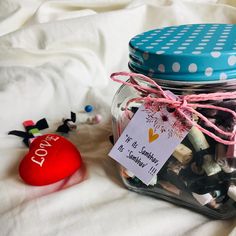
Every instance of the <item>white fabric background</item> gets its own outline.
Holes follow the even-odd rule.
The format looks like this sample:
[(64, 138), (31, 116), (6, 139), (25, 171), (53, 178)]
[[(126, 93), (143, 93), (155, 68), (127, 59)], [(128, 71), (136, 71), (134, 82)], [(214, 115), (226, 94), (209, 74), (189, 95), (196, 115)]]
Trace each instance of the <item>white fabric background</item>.
[[(0, 105), (1, 109), (0, 122), (0, 235), (79, 235), (83, 236), (98, 235), (127, 235), (131, 236), (168, 235), (210, 235), (215, 236), (236, 235), (236, 219), (224, 221), (215, 221), (198, 214), (163, 201), (140, 195), (126, 190), (118, 176), (115, 163), (107, 155), (111, 147), (107, 137), (111, 134), (110, 105), (114, 94), (119, 85), (108, 80), (111, 72), (127, 70), (128, 54), (128, 42), (131, 37), (146, 30), (164, 26), (193, 23), (215, 22), (220, 23), (236, 23), (236, 0), (152, 0), (148, 1), (138, 0), (53, 0), (1, 0), (0, 5)], [(51, 127), (43, 132), (53, 132), (62, 118), (68, 116), (71, 111), (79, 112), (87, 104), (93, 104), (97, 112), (103, 115), (103, 122), (97, 126), (79, 125), (77, 131), (67, 136), (80, 150), (87, 168), (87, 177), (83, 182), (61, 190), (59, 185), (43, 187), (32, 187), (24, 184), (18, 177), (18, 164), (27, 150), (18, 137), (8, 136), (7, 131), (14, 129), (23, 129), (21, 122), (27, 119), (37, 120), (46, 117)]]

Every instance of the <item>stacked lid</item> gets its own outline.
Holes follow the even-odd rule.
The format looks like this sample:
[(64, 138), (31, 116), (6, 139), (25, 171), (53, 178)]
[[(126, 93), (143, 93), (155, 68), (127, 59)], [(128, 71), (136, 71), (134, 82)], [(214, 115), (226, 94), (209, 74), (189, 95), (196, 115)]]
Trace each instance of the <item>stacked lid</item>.
[(236, 25), (230, 24), (194, 24), (192, 25), (186, 25), (167, 27), (160, 29), (151, 30), (138, 35), (131, 39), (129, 44), (130, 56), (129, 66), (132, 71), (150, 76), (154, 78), (165, 80), (202, 83), (213, 82), (221, 82), (229, 80), (236, 80)]

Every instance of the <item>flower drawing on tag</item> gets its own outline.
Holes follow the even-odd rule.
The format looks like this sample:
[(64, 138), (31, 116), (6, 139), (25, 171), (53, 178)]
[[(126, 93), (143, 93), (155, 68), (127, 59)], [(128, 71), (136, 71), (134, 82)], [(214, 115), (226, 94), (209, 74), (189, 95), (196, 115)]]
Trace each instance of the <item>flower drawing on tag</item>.
[(157, 132), (162, 133), (167, 133), (168, 138), (170, 138), (174, 136), (180, 138), (182, 138), (184, 134), (190, 127), (187, 120), (183, 118), (183, 117), (178, 111), (178, 110), (169, 111), (167, 110), (165, 105), (160, 104), (159, 103), (157, 108), (156, 105), (150, 106), (150, 103), (149, 106), (145, 106), (143, 111), (145, 111), (147, 115), (146, 118), (146, 122), (152, 125), (153, 126), (153, 130), (156, 134)]
[[(181, 136), (178, 137), (182, 137), (182, 134), (187, 131), (191, 129), (191, 125), (188, 120), (183, 117), (183, 115), (182, 115), (177, 111), (176, 110), (173, 114), (173, 115), (175, 119), (175, 121), (173, 125), (173, 128), (175, 128), (176, 132), (180, 134)], [(187, 117), (191, 117), (191, 114), (185, 110), (181, 110), (187, 115), (189, 116)]]

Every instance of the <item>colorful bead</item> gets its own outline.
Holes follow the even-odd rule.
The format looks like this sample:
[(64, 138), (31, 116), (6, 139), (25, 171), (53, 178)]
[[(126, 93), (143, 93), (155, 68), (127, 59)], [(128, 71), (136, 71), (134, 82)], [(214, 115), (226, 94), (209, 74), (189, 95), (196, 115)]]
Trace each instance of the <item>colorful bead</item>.
[(41, 134), (39, 130), (36, 126), (34, 122), (31, 120), (27, 120), (23, 122), (23, 124), (27, 132), (33, 136), (33, 138), (31, 138), (27, 141), (30, 143), (32, 143), (35, 138), (39, 136), (41, 136)]
[(93, 124), (97, 124), (101, 122), (102, 118), (102, 116), (98, 114), (96, 115), (92, 118), (92, 122)]
[(23, 126), (26, 127), (30, 126), (34, 126), (34, 122), (31, 120), (27, 120), (23, 122)]
[(36, 128), (33, 128), (29, 130), (29, 134), (30, 133), (33, 135), (37, 135), (39, 132), (40, 131)]
[(92, 105), (86, 105), (84, 109), (85, 111), (89, 113), (93, 111), (94, 109)]

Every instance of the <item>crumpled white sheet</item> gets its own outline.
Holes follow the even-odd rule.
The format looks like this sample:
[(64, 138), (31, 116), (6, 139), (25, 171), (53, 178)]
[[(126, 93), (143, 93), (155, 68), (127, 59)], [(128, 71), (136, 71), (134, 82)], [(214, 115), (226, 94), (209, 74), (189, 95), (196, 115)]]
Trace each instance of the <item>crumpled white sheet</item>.
[[(227, 23), (236, 23), (236, 0), (152, 0), (148, 1), (138, 0), (134, 1), (124, 0), (53, 0), (5, 0), (0, 2), (0, 105), (1, 109), (0, 122), (0, 235), (81, 235), (133, 235), (137, 236), (162, 235), (210, 235), (215, 236), (236, 235), (236, 219), (222, 221), (211, 220), (201, 215), (163, 201), (144, 196), (128, 191), (123, 185), (117, 173), (116, 163), (107, 156), (111, 146), (108, 138), (111, 133), (110, 108), (112, 98), (119, 85), (109, 80), (111, 72), (127, 70), (128, 54), (128, 40), (138, 33), (151, 29), (171, 25), (212, 22)], [(46, 116), (50, 124), (50, 128), (42, 133), (54, 132), (61, 119), (69, 116), (70, 111), (80, 112), (86, 104), (94, 104), (97, 113), (103, 114), (103, 122), (98, 125), (79, 125), (77, 132), (72, 132), (67, 136), (80, 150), (87, 168), (87, 175), (84, 181), (67, 188), (57, 184), (44, 187), (33, 187), (24, 184), (18, 176), (18, 165), (27, 150), (18, 137), (8, 136), (7, 132), (13, 129), (23, 129), (21, 122), (27, 119), (38, 120)], [(75, 183), (80, 182), (80, 177), (76, 177)]]

